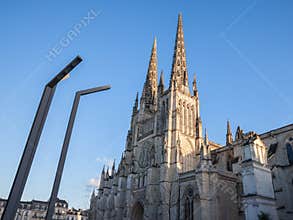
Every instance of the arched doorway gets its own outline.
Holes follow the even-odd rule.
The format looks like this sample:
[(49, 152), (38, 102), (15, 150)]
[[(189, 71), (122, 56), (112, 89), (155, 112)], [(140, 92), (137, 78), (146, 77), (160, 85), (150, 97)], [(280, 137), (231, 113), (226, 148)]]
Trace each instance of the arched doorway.
[(133, 207), (132, 211), (131, 220), (143, 220), (144, 210), (144, 209), (140, 202), (136, 202), (134, 206)]

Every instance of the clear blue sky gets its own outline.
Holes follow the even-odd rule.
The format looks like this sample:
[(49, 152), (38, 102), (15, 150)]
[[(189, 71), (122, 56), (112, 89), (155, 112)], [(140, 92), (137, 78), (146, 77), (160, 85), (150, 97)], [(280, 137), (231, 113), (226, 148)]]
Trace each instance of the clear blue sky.
[[(0, 156), (0, 197), (7, 197), (38, 105), (43, 88), (47, 81), (78, 53), (85, 59), (72, 73), (70, 80), (64, 81), (58, 86), (39, 145), (23, 198), (24, 200), (37, 199), (48, 200), (75, 91), (81, 89), (110, 83), (113, 87), (111, 91), (84, 97), (81, 101), (72, 137), (60, 190), (59, 197), (68, 200), (71, 206), (86, 208), (92, 188), (89, 183), (91, 178), (96, 178), (105, 162), (114, 158), (119, 159), (124, 146), (133, 103), (137, 91), (141, 91), (146, 74), (153, 37), (157, 36), (159, 70), (164, 69), (165, 81), (169, 82), (178, 12), (182, 11), (189, 76), (191, 80), (195, 71), (197, 74), (203, 124), (208, 130), (210, 139), (224, 144), (227, 118), (231, 120), (234, 133), (239, 123), (245, 131), (253, 130), (261, 133), (293, 122), (293, 98), (292, 87), (293, 27), (292, 1), (239, 0), (211, 1), (154, 1), (96, 1), (1, 1), (0, 6), (0, 24), (1, 28), (0, 61), (1, 70), (0, 91), (1, 106), (0, 111)], [(98, 14), (65, 46), (62, 40), (75, 25), (80, 24), (91, 10)], [(53, 48), (61, 46), (60, 54), (51, 60), (46, 57)]]

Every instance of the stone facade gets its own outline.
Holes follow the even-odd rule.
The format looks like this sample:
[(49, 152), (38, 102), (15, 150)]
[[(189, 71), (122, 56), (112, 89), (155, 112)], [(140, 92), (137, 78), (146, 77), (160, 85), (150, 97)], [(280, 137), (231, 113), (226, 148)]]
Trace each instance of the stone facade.
[(179, 14), (175, 46), (169, 87), (165, 88), (163, 73), (158, 81), (157, 62), (157, 52), (156, 39), (153, 45), (146, 79), (140, 101), (137, 95), (134, 105), (125, 148), (116, 171), (114, 163), (111, 171), (103, 169), (99, 188), (92, 194), (90, 209), (90, 220), (109, 219), (147, 219), (151, 220), (162, 219), (205, 219), (247, 219), (251, 220), (266, 216), (270, 219), (293, 219), (292, 167), (293, 161), (293, 124), (261, 135), (252, 132), (244, 133), (238, 126), (234, 141), (229, 122), (227, 124), (226, 145), (222, 146), (208, 139), (207, 131), (203, 136), (202, 122), (200, 113), (199, 95), (195, 76), (190, 92), (188, 77), (183, 31), (182, 16)]

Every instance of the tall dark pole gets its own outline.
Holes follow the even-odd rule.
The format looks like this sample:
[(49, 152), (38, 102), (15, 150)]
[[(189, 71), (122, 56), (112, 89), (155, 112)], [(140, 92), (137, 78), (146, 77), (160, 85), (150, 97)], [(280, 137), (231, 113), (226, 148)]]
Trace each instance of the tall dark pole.
[(68, 75), (70, 71), (74, 69), (82, 60), (81, 57), (78, 56), (73, 60), (59, 73), (45, 86), (42, 97), (31, 128), (25, 147), (13, 184), (9, 195), (8, 200), (1, 219), (4, 220), (13, 220), (15, 217), (18, 206), (19, 208), (20, 201), (31, 167), (37, 147), (40, 138), (47, 116), (55, 91), (57, 85), (62, 79)]
[(104, 86), (100, 87), (97, 87), (90, 89), (80, 91), (76, 92), (69, 120), (67, 127), (66, 133), (65, 135), (61, 153), (58, 164), (53, 187), (51, 194), (49, 203), (46, 216), (46, 220), (52, 220), (52, 217), (54, 213), (55, 204), (56, 202), (60, 184), (61, 180), (67, 153), (70, 140), (77, 111), (80, 99), (81, 96), (106, 90), (110, 89), (112, 87), (108, 86)]

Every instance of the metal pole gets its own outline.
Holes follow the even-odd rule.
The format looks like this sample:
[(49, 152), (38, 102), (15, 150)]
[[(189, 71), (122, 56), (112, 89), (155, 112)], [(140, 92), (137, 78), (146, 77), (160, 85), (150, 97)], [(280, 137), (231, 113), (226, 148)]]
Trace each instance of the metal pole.
[(41, 134), (47, 117), (48, 113), (55, 91), (57, 84), (75, 67), (83, 60), (78, 56), (73, 60), (59, 73), (45, 86), (42, 97), (31, 128), (25, 147), (13, 184), (1, 219), (4, 220), (12, 220), (15, 218), (16, 212), (19, 206), (21, 197), (29, 174), (34, 157)]
[(65, 162), (67, 154), (69, 144), (77, 111), (80, 99), (81, 96), (106, 90), (110, 89), (112, 87), (108, 86), (101, 86), (103, 87), (98, 87), (90, 89), (80, 91), (76, 92), (70, 116), (67, 127), (66, 133), (65, 135), (61, 153), (59, 160), (57, 169), (53, 186), (48, 207), (46, 216), (46, 220), (52, 220), (52, 216), (53, 216), (58, 193), (61, 180)]

